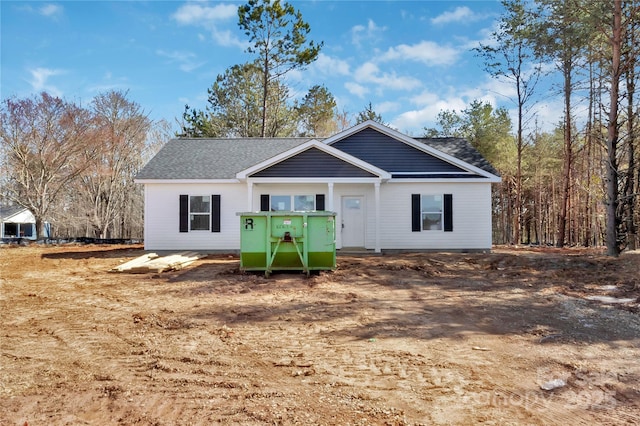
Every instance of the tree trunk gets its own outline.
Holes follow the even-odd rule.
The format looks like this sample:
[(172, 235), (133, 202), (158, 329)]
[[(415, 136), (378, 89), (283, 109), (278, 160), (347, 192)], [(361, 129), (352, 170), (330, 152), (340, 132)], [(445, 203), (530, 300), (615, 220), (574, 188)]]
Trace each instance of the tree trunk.
[(35, 219), (35, 224), (36, 230), (35, 228), (36, 238), (39, 239), (43, 239), (47, 237), (46, 233), (45, 235), (45, 230), (44, 221), (42, 217), (36, 214)]
[(635, 37), (636, 25), (634, 21), (635, 14), (631, 11), (630, 18), (629, 27), (627, 31), (628, 37), (627, 44), (629, 51), (626, 62), (627, 114), (627, 146), (628, 164), (624, 189), (624, 218), (626, 231), (627, 243), (630, 250), (635, 250), (637, 247), (637, 231), (634, 220), (635, 218), (635, 204), (637, 196), (635, 189), (635, 178), (636, 160), (635, 145), (636, 141), (635, 133), (636, 117), (634, 109), (635, 77), (636, 54)]
[(266, 137), (267, 119), (268, 90), (269, 76), (269, 64), (268, 57), (265, 56), (263, 64), (263, 79), (262, 112), (261, 137)]
[(564, 79), (563, 87), (564, 91), (565, 110), (564, 127), (564, 159), (562, 196), (560, 210), (560, 214), (558, 226), (558, 234), (556, 243), (557, 247), (563, 247), (565, 243), (567, 215), (570, 195), (570, 182), (572, 162), (572, 135), (571, 104), (571, 75), (572, 71), (571, 58), (569, 57), (564, 59), (563, 69)]
[(521, 238), (522, 214), (522, 163), (523, 141), (523, 132), (522, 128), (523, 112), (523, 104), (519, 78), (517, 83), (518, 101), (518, 112), (517, 135), (517, 160), (516, 183), (516, 207), (514, 233), (514, 241), (516, 245), (520, 243)]
[(618, 256), (620, 252), (618, 229), (619, 220), (618, 213), (618, 167), (617, 163), (618, 125), (618, 109), (619, 85), (621, 74), (621, 37), (622, 33), (621, 22), (621, 0), (614, 0), (613, 27), (611, 40), (612, 50), (612, 56), (610, 90), (610, 109), (608, 117), (607, 138), (606, 146), (607, 150), (606, 187), (606, 242), (608, 256)]

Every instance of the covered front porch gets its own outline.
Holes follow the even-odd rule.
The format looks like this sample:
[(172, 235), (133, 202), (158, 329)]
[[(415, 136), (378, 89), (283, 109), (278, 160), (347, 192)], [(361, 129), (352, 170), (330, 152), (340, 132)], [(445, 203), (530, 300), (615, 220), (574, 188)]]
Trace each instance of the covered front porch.
[(335, 179), (320, 181), (316, 179), (283, 179), (247, 178), (247, 211), (277, 211), (284, 210), (300, 211), (321, 210), (336, 212), (336, 249), (347, 251), (364, 251), (371, 250), (376, 253), (381, 253), (381, 192), (382, 178), (339, 179)]

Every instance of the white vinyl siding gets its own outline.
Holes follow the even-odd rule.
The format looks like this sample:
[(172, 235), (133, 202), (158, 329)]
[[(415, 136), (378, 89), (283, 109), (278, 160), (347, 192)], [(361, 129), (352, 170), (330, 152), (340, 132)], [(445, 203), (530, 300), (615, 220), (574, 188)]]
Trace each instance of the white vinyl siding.
[[(326, 199), (326, 207), (332, 206), (336, 214), (336, 245), (341, 249), (341, 201), (343, 196), (363, 196), (365, 211), (365, 248), (375, 250), (376, 228), (379, 232), (381, 250), (489, 250), (491, 246), (491, 184), (487, 182), (477, 183), (461, 182), (443, 183), (417, 182), (407, 183), (394, 181), (380, 184), (380, 223), (376, 223), (374, 185), (367, 183), (335, 183), (333, 187), (333, 200)], [(240, 249), (239, 219), (236, 212), (259, 211), (261, 194), (289, 196), (293, 204), (293, 195), (312, 194), (328, 194), (328, 185), (321, 183), (282, 184), (272, 183), (260, 183), (253, 186), (250, 206), (246, 183), (186, 184), (147, 183), (145, 187), (145, 250), (187, 250), (236, 251)], [(179, 198), (180, 194), (220, 194), (222, 207), (220, 232), (179, 232)], [(452, 194), (453, 232), (412, 232), (411, 194)]]
[[(380, 230), (381, 234), (381, 249), (387, 249), (461, 250), (468, 249), (491, 249), (491, 184), (487, 182), (475, 183), (394, 183), (386, 185), (381, 185), (381, 202), (382, 206)], [(411, 194), (452, 194), (453, 232), (412, 232), (411, 221)]]
[[(245, 184), (232, 183), (226, 184), (185, 184), (147, 183), (145, 187), (145, 237), (144, 242), (146, 250), (188, 250), (235, 251), (240, 249), (239, 236), (239, 219), (235, 213), (247, 210), (247, 190)], [(179, 197), (183, 194), (220, 194), (222, 209), (220, 216), (220, 232), (179, 232)]]

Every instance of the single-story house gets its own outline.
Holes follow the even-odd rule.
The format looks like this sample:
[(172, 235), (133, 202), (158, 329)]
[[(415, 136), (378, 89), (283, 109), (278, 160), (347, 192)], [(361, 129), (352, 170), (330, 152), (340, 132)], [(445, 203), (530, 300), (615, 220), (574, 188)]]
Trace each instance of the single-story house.
[(0, 206), (0, 238), (5, 239), (23, 238), (35, 240), (37, 237), (36, 233), (35, 218), (30, 210), (21, 206), (13, 205), (11, 206)]
[(362, 248), (377, 252), (388, 250), (490, 250), (492, 243), (492, 227), (491, 184), (501, 180), (498, 173), (467, 141), (457, 138), (413, 138), (373, 121), (367, 121), (322, 140), (306, 138), (215, 138), (175, 139), (168, 142), (137, 175), (136, 182), (144, 184), (145, 210), (144, 240), (146, 250), (187, 250), (236, 251), (240, 249), (240, 221), (237, 212), (326, 210), (336, 213), (336, 245), (337, 249)]

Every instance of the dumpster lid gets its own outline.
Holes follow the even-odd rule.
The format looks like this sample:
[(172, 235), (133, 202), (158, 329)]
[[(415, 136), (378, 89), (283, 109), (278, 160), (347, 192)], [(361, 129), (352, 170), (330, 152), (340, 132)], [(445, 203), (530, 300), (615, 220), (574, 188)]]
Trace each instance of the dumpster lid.
[(317, 211), (266, 211), (244, 212), (237, 212), (236, 215), (239, 216), (336, 216), (336, 212), (328, 211)]

